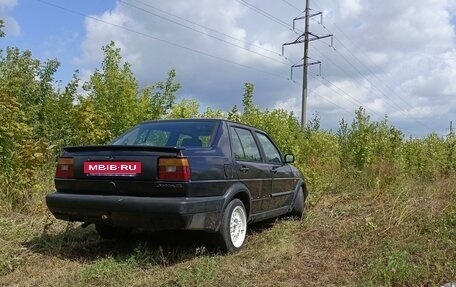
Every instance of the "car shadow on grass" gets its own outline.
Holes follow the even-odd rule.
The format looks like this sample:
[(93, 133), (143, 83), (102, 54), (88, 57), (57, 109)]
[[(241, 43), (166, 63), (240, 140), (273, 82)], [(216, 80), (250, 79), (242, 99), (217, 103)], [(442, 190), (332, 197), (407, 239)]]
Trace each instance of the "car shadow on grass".
[[(112, 258), (117, 261), (134, 262), (142, 266), (158, 265), (163, 266), (170, 266), (202, 256), (216, 256), (222, 254), (216, 245), (211, 234), (205, 232), (189, 231), (160, 231), (134, 230), (128, 237), (111, 240), (104, 240), (99, 237), (92, 225), (86, 228), (72, 224), (68, 224), (65, 230), (58, 232), (49, 232), (45, 231), (41, 234), (24, 243), (25, 247), (33, 252), (48, 256), (54, 256), (63, 259), (88, 263), (105, 258)], [(261, 233), (273, 226), (273, 221), (249, 226), (248, 235)]]
[(55, 256), (64, 259), (75, 260), (84, 262), (88, 262), (110, 257), (120, 261), (127, 260), (132, 260), (147, 261), (140, 263), (148, 264), (168, 266), (192, 259), (202, 255), (215, 255), (219, 252), (211, 246), (211, 242), (199, 232), (169, 231), (154, 231), (136, 230), (127, 237), (113, 240), (104, 240), (100, 238), (92, 226), (86, 228), (78, 227), (70, 227), (62, 232), (56, 233), (44, 233), (25, 243), (25, 247), (34, 252), (50, 256)]

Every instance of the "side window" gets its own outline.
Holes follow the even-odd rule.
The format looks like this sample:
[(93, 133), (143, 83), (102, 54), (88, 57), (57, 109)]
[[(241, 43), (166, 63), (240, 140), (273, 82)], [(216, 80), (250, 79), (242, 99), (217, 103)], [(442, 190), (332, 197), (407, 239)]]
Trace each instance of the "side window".
[(245, 129), (239, 128), (235, 128), (231, 127), (231, 131), (232, 145), (234, 155), (236, 160), (253, 161), (261, 161), (261, 156), (258, 147), (255, 142), (253, 136), (250, 131)]
[(263, 149), (265, 154), (266, 160), (267, 162), (272, 163), (281, 163), (281, 158), (280, 153), (271, 141), (266, 135), (260, 133), (256, 133), (256, 134)]
[(239, 137), (234, 128), (231, 128), (231, 138), (233, 153), (236, 160), (245, 160), (245, 154), (240, 141)]

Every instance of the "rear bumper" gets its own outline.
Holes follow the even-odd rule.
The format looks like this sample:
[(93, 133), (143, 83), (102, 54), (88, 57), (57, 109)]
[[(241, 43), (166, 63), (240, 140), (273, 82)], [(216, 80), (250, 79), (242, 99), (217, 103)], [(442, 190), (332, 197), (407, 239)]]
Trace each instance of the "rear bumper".
[(224, 201), (223, 197), (204, 197), (198, 198), (170, 197), (166, 198), (160, 197), (139, 197), (129, 196), (70, 194), (56, 192), (45, 197), (47, 206), (56, 218), (68, 221), (77, 221), (89, 223), (98, 223), (111, 224), (117, 226), (123, 226), (156, 229), (154, 230), (173, 229), (216, 231), (220, 224), (220, 219)]

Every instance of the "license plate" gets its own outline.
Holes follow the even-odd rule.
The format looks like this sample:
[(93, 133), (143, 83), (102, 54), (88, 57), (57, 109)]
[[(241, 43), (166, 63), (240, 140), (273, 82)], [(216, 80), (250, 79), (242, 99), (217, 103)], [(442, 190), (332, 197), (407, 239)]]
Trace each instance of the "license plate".
[(84, 173), (91, 176), (135, 176), (141, 173), (141, 162), (84, 162)]

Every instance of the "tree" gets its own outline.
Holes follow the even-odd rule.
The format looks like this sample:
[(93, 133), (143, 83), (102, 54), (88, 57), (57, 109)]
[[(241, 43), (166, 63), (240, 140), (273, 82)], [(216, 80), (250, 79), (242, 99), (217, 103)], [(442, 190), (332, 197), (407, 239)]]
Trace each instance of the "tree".
[(32, 54), (30, 50), (21, 51), (17, 48), (7, 48), (5, 55), (0, 50), (0, 88), (7, 93), (10, 97), (14, 97), (20, 105), (21, 109), (26, 115), (25, 120), (27, 125), (31, 127), (33, 131), (33, 138), (37, 140), (40, 139), (45, 139), (49, 140), (49, 131), (47, 125), (48, 121), (46, 119), (47, 113), (46, 105), (58, 98), (58, 93), (54, 88), (54, 75), (60, 64), (56, 59), (49, 60), (42, 62), (32, 57)]
[(199, 104), (197, 100), (193, 99), (189, 100), (187, 99), (183, 99), (183, 100), (173, 107), (170, 112), (168, 117), (172, 119), (183, 118), (194, 118), (198, 117)]
[(243, 106), (243, 112), (240, 118), (240, 121), (247, 124), (254, 126), (260, 126), (261, 124), (261, 114), (260, 110), (253, 102), (254, 85), (251, 83), (245, 83), (244, 86), (244, 92), (242, 100)]
[(74, 144), (75, 140), (75, 124), (74, 119), (76, 115), (74, 103), (77, 97), (77, 91), (79, 84), (78, 70), (76, 71), (73, 76), (72, 80), (66, 85), (63, 91), (58, 90), (53, 93), (53, 97), (46, 100), (42, 108), (44, 111), (44, 128), (45, 136), (49, 141), (56, 154), (61, 146), (70, 145)]
[(218, 110), (212, 109), (209, 107), (208, 107), (205, 112), (200, 115), (201, 117), (206, 118), (214, 118), (221, 119), (226, 118), (225, 114), (222, 110), (216, 109)]
[(160, 81), (153, 85), (145, 88), (142, 90), (139, 99), (139, 109), (141, 113), (139, 121), (159, 119), (167, 116), (171, 109), (175, 104), (176, 92), (180, 89), (180, 84), (175, 82), (176, 73), (177, 72), (173, 69), (168, 72), (167, 76), (168, 76), (165, 82)]
[(240, 122), (240, 113), (237, 107), (237, 105), (234, 105), (230, 112), (228, 112), (228, 117), (227, 119), (232, 121), (239, 122)]
[(4, 26), (4, 20), (0, 19), (0, 38), (5, 36), (5, 34), (3, 30)]
[(249, 114), (259, 109), (253, 104), (253, 100), (254, 86), (252, 83), (245, 83), (244, 86), (244, 92), (242, 101), (244, 110), (243, 113), (248, 115)]
[[(137, 123), (139, 116), (139, 111), (137, 99), (138, 91), (138, 84), (131, 70), (131, 66), (128, 62), (121, 63), (122, 58), (120, 53), (120, 49), (115, 47), (115, 43), (112, 42), (102, 48), (105, 56), (100, 70), (96, 69), (88, 82), (84, 83), (83, 88), (88, 94), (87, 98), (80, 97), (80, 112), (88, 116), (89, 111), (94, 113), (91, 117), (94, 122), (95, 126), (91, 125), (87, 126), (83, 124), (81, 127), (86, 133), (93, 132), (102, 137), (97, 139), (97, 143), (103, 143), (120, 134)], [(99, 131), (88, 130), (84, 130), (87, 128), (94, 128)], [(82, 110), (85, 108), (89, 110)]]

